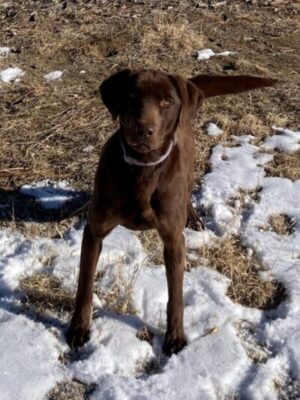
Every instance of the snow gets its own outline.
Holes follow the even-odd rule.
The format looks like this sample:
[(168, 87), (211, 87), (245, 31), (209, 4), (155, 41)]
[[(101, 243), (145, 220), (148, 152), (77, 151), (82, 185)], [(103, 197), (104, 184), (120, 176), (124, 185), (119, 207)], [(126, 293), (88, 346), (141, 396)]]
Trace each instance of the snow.
[(53, 71), (44, 75), (44, 78), (48, 81), (52, 81), (61, 79), (64, 73), (64, 71), (56, 70), (57, 71)]
[(267, 138), (263, 146), (264, 150), (280, 150), (288, 152), (294, 152), (300, 150), (300, 131), (296, 132), (286, 129), (281, 128), (273, 127), (274, 130), (278, 132), (278, 134), (272, 136)]
[(0, 310), (0, 317), (0, 394), (1, 399), (10, 400), (41, 400), (51, 388), (58, 382), (68, 377), (68, 372), (64, 366), (59, 362), (59, 351), (62, 347), (56, 338), (43, 326), (21, 315), (15, 315), (6, 311)]
[(17, 67), (10, 67), (0, 71), (0, 85), (1, 87), (1, 83), (9, 83), (14, 81), (18, 82), (20, 77), (24, 75), (25, 75), (25, 73), (21, 68)]
[(0, 56), (5, 56), (9, 55), (9, 54), (11, 51), (12, 50), (8, 47), (1, 47), (0, 45)]
[[(65, 289), (75, 294), (79, 268), (80, 249), (83, 227), (73, 228), (61, 239), (29, 238), (4, 228), (0, 232), (0, 393), (7, 400), (24, 399), (42, 400), (47, 392), (59, 382), (75, 379), (96, 388), (89, 397), (94, 400), (152, 399), (213, 400), (240, 395), (251, 400), (276, 400), (278, 396), (276, 385), (289, 379), (300, 380), (300, 320), (299, 316), (300, 292), (300, 181), (266, 176), (264, 167), (274, 157), (265, 150), (279, 148), (283, 151), (295, 151), (299, 133), (279, 128), (259, 145), (252, 145), (253, 136), (233, 137), (233, 147), (220, 145), (214, 146), (210, 160), (212, 170), (205, 175), (201, 191), (193, 197), (195, 205), (205, 211), (206, 230), (198, 233), (186, 228), (185, 233), (188, 254), (229, 234), (238, 234), (249, 254), (255, 253), (264, 266), (264, 271), (257, 271), (263, 279), (280, 281), (287, 290), (287, 298), (277, 309), (266, 312), (241, 306), (232, 302), (226, 294), (230, 280), (210, 267), (201, 265), (184, 274), (185, 327), (188, 344), (179, 354), (168, 358), (161, 352), (166, 324), (167, 285), (164, 265), (153, 265), (136, 234), (119, 226), (104, 240), (103, 249), (98, 266), (101, 276), (95, 283), (96, 291), (93, 298), (94, 310), (90, 340), (75, 354), (70, 354), (64, 338), (67, 316), (55, 316), (56, 323), (42, 323), (32, 317), (32, 311), (25, 309), (21, 302), (20, 279), (41, 273), (56, 277)], [(23, 186), (21, 191), (36, 198), (42, 205), (61, 204), (66, 200), (64, 196), (73, 190), (67, 182), (43, 181)], [(265, 349), (263, 362), (253, 362), (239, 328), (242, 322), (251, 327), (246, 335), (250, 342), (254, 331), (258, 342)], [(269, 216), (286, 213), (295, 223), (291, 235), (279, 235), (270, 228)], [(119, 315), (108, 307), (105, 300), (114, 287), (118, 287), (118, 295), (130, 303), (133, 314)], [(154, 335), (153, 342), (142, 341), (135, 335), (146, 326)], [(65, 353), (69, 361), (64, 364), (60, 361)], [(51, 268), (44, 260), (51, 257)], [(251, 191), (257, 191), (257, 197), (251, 195)]]
[(209, 122), (206, 129), (207, 134), (211, 136), (218, 136), (222, 135), (223, 131), (223, 130), (219, 128), (216, 124)]
[(36, 198), (40, 205), (46, 209), (55, 209), (59, 208), (68, 200), (73, 199), (75, 191), (74, 191), (67, 181), (54, 182), (50, 180), (43, 180), (38, 182), (34, 182), (30, 184), (23, 185), (20, 189), (21, 193)]
[(207, 60), (215, 56), (225, 56), (234, 55), (238, 52), (227, 51), (216, 53), (211, 49), (207, 48), (209, 49), (202, 49), (204, 50), (197, 51), (197, 60)]

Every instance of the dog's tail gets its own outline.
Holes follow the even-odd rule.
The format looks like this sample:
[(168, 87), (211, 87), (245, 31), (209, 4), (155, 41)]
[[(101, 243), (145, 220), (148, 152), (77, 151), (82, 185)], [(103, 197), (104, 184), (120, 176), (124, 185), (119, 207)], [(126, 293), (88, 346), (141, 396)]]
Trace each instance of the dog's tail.
[(224, 95), (235, 94), (260, 88), (272, 86), (278, 82), (276, 79), (259, 77), (243, 75), (236, 76), (206, 75), (198, 75), (194, 77), (189, 79), (197, 88), (203, 92), (205, 98)]

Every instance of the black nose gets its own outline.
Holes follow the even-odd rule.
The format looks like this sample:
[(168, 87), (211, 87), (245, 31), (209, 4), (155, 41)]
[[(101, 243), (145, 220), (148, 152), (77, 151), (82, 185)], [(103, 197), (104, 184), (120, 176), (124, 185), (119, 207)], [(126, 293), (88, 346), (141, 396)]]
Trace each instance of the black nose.
[(154, 128), (152, 127), (148, 127), (147, 130), (146, 134), (149, 136), (153, 135), (154, 131)]
[(138, 130), (137, 132), (139, 136), (152, 136), (154, 134), (155, 130), (155, 128), (153, 127), (143, 127), (139, 129)]

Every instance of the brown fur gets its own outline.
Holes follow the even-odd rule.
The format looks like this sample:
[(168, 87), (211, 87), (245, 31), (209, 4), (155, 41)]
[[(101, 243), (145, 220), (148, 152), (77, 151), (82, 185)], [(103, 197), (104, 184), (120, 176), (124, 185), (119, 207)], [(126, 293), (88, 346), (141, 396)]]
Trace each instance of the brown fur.
[[(153, 70), (132, 71), (124, 70), (112, 76), (102, 83), (100, 90), (103, 101), (109, 110), (113, 118), (119, 117), (120, 129), (112, 135), (103, 148), (96, 174), (94, 190), (88, 212), (88, 219), (83, 236), (79, 279), (75, 310), (67, 336), (70, 346), (77, 347), (83, 344), (88, 338), (91, 314), (93, 279), (103, 240), (118, 224), (136, 230), (157, 229), (164, 244), (164, 256), (168, 286), (169, 298), (167, 306), (167, 329), (165, 341), (165, 350), (167, 354), (178, 352), (186, 343), (183, 325), (183, 278), (185, 262), (185, 245), (183, 231), (189, 217), (196, 226), (201, 224), (189, 201), (193, 184), (194, 156), (194, 142), (191, 126), (191, 120), (204, 98), (249, 90), (274, 84), (275, 80), (255, 77), (218, 77), (198, 76), (188, 80), (162, 72)], [(133, 158), (146, 163), (158, 160), (166, 151), (175, 135), (177, 140), (168, 157), (156, 166), (140, 166), (127, 164), (124, 159), (121, 141), (127, 153)]]

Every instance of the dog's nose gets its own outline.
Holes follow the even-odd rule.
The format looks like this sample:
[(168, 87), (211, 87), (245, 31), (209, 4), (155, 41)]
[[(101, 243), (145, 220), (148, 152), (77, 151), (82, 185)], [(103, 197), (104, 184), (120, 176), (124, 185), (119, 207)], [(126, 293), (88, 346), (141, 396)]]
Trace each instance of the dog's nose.
[(152, 136), (154, 132), (154, 128), (152, 127), (148, 127), (146, 132), (147, 136)]
[(140, 127), (137, 132), (139, 136), (149, 137), (153, 135), (155, 131), (155, 127), (153, 126), (143, 126), (145, 127)]

